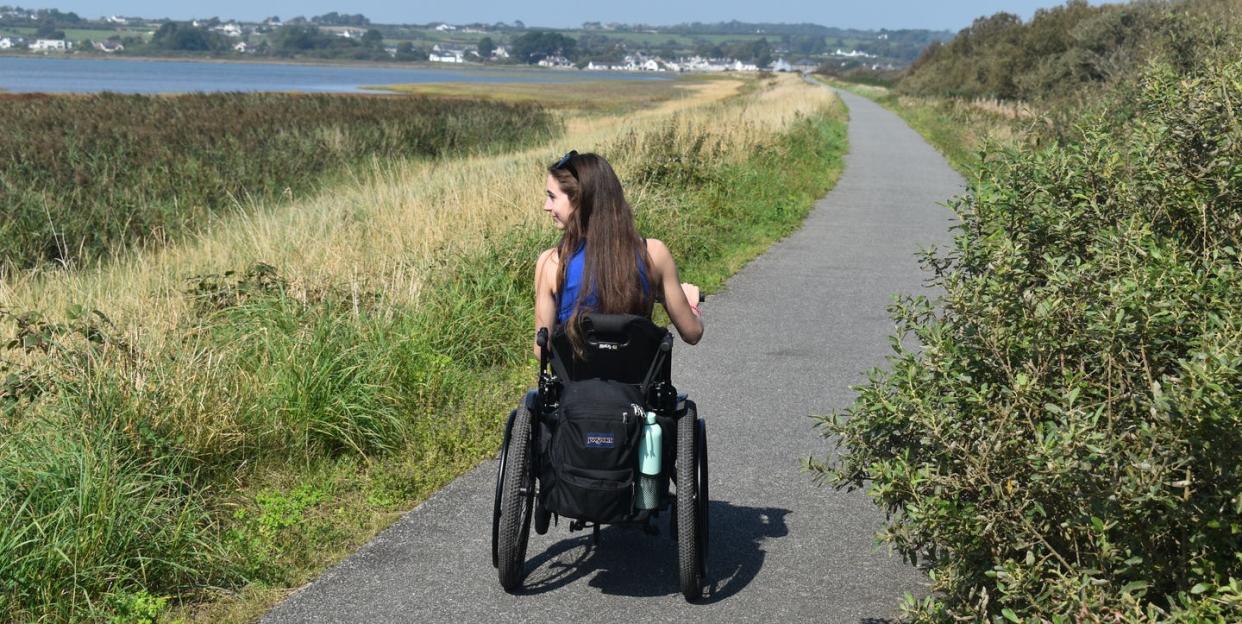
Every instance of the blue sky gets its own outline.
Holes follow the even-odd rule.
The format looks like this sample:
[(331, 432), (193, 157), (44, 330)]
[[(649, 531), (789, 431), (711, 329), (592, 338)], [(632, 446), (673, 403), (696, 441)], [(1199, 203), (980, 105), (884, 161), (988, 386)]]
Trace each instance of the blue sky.
[(274, 14), (286, 19), (298, 15), (310, 16), (333, 11), (364, 14), (374, 21), (384, 23), (421, 23), (444, 20), (451, 23), (512, 21), (520, 19), (529, 26), (567, 27), (580, 25), (584, 21), (666, 24), (694, 21), (809, 22), (829, 26), (869, 29), (930, 28), (956, 31), (968, 25), (977, 16), (1006, 11), (1028, 18), (1039, 8), (1060, 5), (1060, 1), (1022, 0), (932, 2), (924, 0), (790, 0), (778, 2), (743, 0), (682, 1), (672, 0), (607, 0), (603, 2), (528, 0), (411, 1), (373, 0), (215, 0), (211, 2), (169, 2), (165, 0), (60, 0), (42, 1), (0, 0), (6, 4), (16, 4), (30, 8), (58, 8), (90, 17), (116, 14), (179, 19), (214, 16), (255, 21)]

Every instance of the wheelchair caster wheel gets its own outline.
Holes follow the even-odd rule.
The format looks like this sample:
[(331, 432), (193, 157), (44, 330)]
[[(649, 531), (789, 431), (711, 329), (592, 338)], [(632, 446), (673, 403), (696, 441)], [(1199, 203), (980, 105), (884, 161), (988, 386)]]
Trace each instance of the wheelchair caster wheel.
[(551, 519), (551, 512), (544, 508), (540, 501), (537, 498), (534, 505), (534, 516), (533, 514), (534, 528), (537, 535), (544, 535), (548, 531)]

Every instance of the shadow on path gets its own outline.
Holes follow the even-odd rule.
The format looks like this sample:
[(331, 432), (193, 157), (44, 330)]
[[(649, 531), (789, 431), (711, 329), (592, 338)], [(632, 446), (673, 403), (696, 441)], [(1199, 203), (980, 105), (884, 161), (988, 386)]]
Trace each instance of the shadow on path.
[[(568, 539), (558, 541), (542, 552), (538, 552), (527, 562), (528, 574), (518, 594), (533, 595), (553, 591), (587, 577), (589, 585), (605, 594), (641, 597), (670, 595), (679, 593), (676, 543), (670, 536), (668, 519), (665, 513), (658, 522), (660, 535), (648, 535), (637, 529), (610, 525), (602, 528), (598, 545), (593, 545), (589, 530)], [(786, 516), (791, 512), (787, 509), (742, 507), (721, 501), (710, 501), (710, 542), (708, 550), (708, 582), (702, 604), (719, 602), (740, 592), (756, 577), (763, 565), (766, 553), (763, 545), (767, 540), (787, 535)], [(566, 530), (563, 526), (550, 528), (550, 533)]]

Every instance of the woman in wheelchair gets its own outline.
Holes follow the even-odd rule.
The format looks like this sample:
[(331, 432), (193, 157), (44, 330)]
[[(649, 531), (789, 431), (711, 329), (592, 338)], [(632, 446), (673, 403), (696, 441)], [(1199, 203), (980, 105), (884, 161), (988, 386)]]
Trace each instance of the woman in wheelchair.
[[(641, 238), (636, 230), (632, 210), (625, 200), (620, 182), (608, 162), (596, 154), (582, 154), (572, 151), (548, 169), (545, 190), (546, 198), (543, 209), (563, 233), (558, 245), (543, 252), (538, 258), (535, 275), (535, 300), (536, 332), (542, 328), (553, 329), (554, 323), (564, 326), (579, 354), (581, 345), (575, 313), (589, 311), (650, 317), (654, 301), (652, 286), (657, 289), (670, 319), (684, 341), (692, 345), (700, 341), (704, 329), (698, 306), (700, 293), (696, 285), (679, 282), (676, 265), (667, 247), (659, 240)], [(580, 287), (584, 281), (595, 286), (589, 289)], [(535, 345), (535, 356), (540, 357), (540, 347)]]
[(669, 509), (670, 533), (677, 542), (681, 593), (689, 600), (700, 597), (706, 572), (707, 530), (707, 455), (705, 426), (694, 404), (672, 386), (670, 354), (673, 342), (670, 332), (650, 321), (655, 301), (660, 301), (684, 342), (696, 345), (705, 331), (698, 306), (702, 299), (698, 287), (679, 281), (676, 264), (662, 241), (641, 238), (617, 176), (607, 161), (598, 155), (570, 152), (547, 169), (544, 208), (562, 234), (559, 244), (539, 255), (535, 273), (536, 356), (540, 359), (539, 384), (510, 415), (500, 453), (494, 506), (492, 558), (505, 591), (517, 590), (525, 574), (525, 557), (531, 519), (539, 535), (547, 532), (552, 517), (568, 519), (571, 532), (591, 526), (597, 542), (601, 524), (633, 525), (658, 534), (654, 519)]

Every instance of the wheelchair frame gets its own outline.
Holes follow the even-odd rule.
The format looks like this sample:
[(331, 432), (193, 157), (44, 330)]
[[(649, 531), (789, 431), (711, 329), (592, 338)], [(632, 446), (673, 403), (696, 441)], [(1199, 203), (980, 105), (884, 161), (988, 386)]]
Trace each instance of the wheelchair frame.
[[(492, 563), (497, 569), (502, 587), (509, 592), (517, 590), (525, 576), (526, 553), (532, 516), (539, 534), (547, 532), (552, 513), (534, 501), (542, 462), (550, 460), (537, 452), (537, 439), (545, 419), (558, 408), (563, 375), (569, 377), (568, 367), (556, 351), (548, 329), (541, 328), (536, 341), (540, 349), (540, 364), (537, 389), (529, 391), (507, 420), (497, 468), (492, 528)], [(651, 522), (662, 511), (670, 509), (670, 532), (678, 544), (679, 587), (686, 601), (701, 598), (707, 570), (706, 563), (708, 544), (708, 470), (705, 422), (698, 415), (695, 403), (677, 392), (668, 376), (673, 338), (667, 329), (663, 329), (659, 344), (642, 384), (644, 408), (676, 422), (676, 452), (673, 469), (663, 471), (677, 488), (672, 494), (666, 482), (660, 489), (664, 495), (656, 509), (631, 512), (631, 518), (614, 524), (640, 525), (650, 535), (659, 531)], [(592, 527), (594, 544), (598, 544), (601, 523), (570, 518), (570, 532)], [(633, 317), (606, 315), (588, 315), (614, 321)]]

